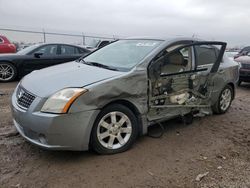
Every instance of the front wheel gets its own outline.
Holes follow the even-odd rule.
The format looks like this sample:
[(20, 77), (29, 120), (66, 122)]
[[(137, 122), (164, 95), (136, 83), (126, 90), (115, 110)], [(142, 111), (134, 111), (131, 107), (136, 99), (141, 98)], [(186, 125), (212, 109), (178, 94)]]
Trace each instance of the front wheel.
[(98, 116), (94, 124), (91, 135), (91, 145), (93, 150), (100, 154), (113, 154), (123, 152), (129, 149), (135, 141), (138, 134), (137, 120), (134, 114), (130, 109), (125, 106), (119, 104), (115, 104), (107, 107), (102, 110)]
[(17, 70), (15, 66), (14, 67), (11, 63), (7, 63), (8, 62), (4, 63), (0, 63), (0, 82), (7, 82), (12, 81), (16, 78), (17, 74)]
[(219, 97), (217, 101), (213, 107), (213, 111), (217, 114), (222, 114), (226, 112), (229, 108), (231, 104), (233, 97), (233, 90), (231, 86), (229, 85), (227, 85), (221, 92)]

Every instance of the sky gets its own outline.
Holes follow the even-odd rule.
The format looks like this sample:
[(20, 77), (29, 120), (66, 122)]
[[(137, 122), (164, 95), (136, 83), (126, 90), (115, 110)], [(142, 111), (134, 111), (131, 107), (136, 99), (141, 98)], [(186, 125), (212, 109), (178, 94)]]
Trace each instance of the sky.
[[(140, 36), (157, 36), (169, 38), (179, 36), (191, 37), (193, 36), (208, 40), (215, 40), (226, 41), (231, 46), (244, 46), (250, 44), (250, 13), (249, 9), (250, 5), (250, 0), (187, 0), (69, 0), (43, 0), (39, 1), (35, 0), (0, 0), (0, 28), (24, 29), (40, 31), (44, 30), (46, 31), (79, 34), (103, 36), (117, 36), (121, 37)], [(7, 35), (11, 40), (32, 42), (33, 41), (43, 41), (43, 36), (39, 34), (25, 34), (13, 32), (0, 31), (0, 33)], [(81, 38), (47, 36), (49, 41), (58, 40), (76, 40), (81, 41)]]

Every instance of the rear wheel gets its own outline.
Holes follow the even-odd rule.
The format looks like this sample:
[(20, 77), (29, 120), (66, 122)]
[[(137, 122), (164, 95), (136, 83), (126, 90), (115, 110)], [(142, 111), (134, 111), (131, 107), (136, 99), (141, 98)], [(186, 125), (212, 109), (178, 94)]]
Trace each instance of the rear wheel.
[(11, 63), (7, 63), (7, 62), (5, 63), (0, 63), (0, 81), (3, 82), (7, 82), (12, 81), (16, 78), (17, 74), (17, 70), (15, 66), (14, 67)]
[(226, 112), (229, 108), (231, 104), (233, 97), (233, 90), (231, 86), (229, 85), (227, 85), (221, 92), (219, 97), (216, 103), (213, 107), (213, 111), (218, 114), (222, 114)]
[(102, 110), (98, 116), (95, 122), (91, 135), (91, 143), (92, 149), (101, 154), (111, 154), (123, 152), (129, 149), (135, 141), (138, 133), (137, 120), (135, 116), (132, 111), (128, 108), (122, 105), (118, 104), (114, 104), (107, 107)]

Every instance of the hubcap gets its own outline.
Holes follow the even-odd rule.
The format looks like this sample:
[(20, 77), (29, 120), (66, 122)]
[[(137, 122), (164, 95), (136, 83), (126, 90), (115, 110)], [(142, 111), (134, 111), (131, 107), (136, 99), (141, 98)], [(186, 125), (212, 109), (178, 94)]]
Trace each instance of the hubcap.
[(220, 104), (221, 110), (226, 111), (229, 107), (231, 102), (232, 96), (231, 90), (230, 89), (226, 89), (222, 92), (220, 100)]
[(132, 127), (131, 122), (127, 115), (121, 112), (116, 111), (108, 113), (104, 116), (103, 116), (98, 125), (97, 130), (97, 136), (98, 140), (102, 146), (108, 149), (118, 149), (125, 145), (129, 140), (131, 136), (132, 131)]
[(0, 80), (3, 81), (7, 81), (13, 78), (14, 74), (14, 70), (13, 67), (9, 66), (11, 65), (5, 64), (0, 64)]

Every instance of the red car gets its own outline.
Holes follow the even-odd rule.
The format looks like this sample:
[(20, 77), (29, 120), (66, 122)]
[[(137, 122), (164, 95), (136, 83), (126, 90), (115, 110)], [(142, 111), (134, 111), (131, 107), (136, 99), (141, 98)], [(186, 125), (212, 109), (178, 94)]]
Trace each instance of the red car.
[(0, 54), (3, 53), (16, 53), (16, 46), (9, 41), (5, 36), (1, 36), (0, 34)]

